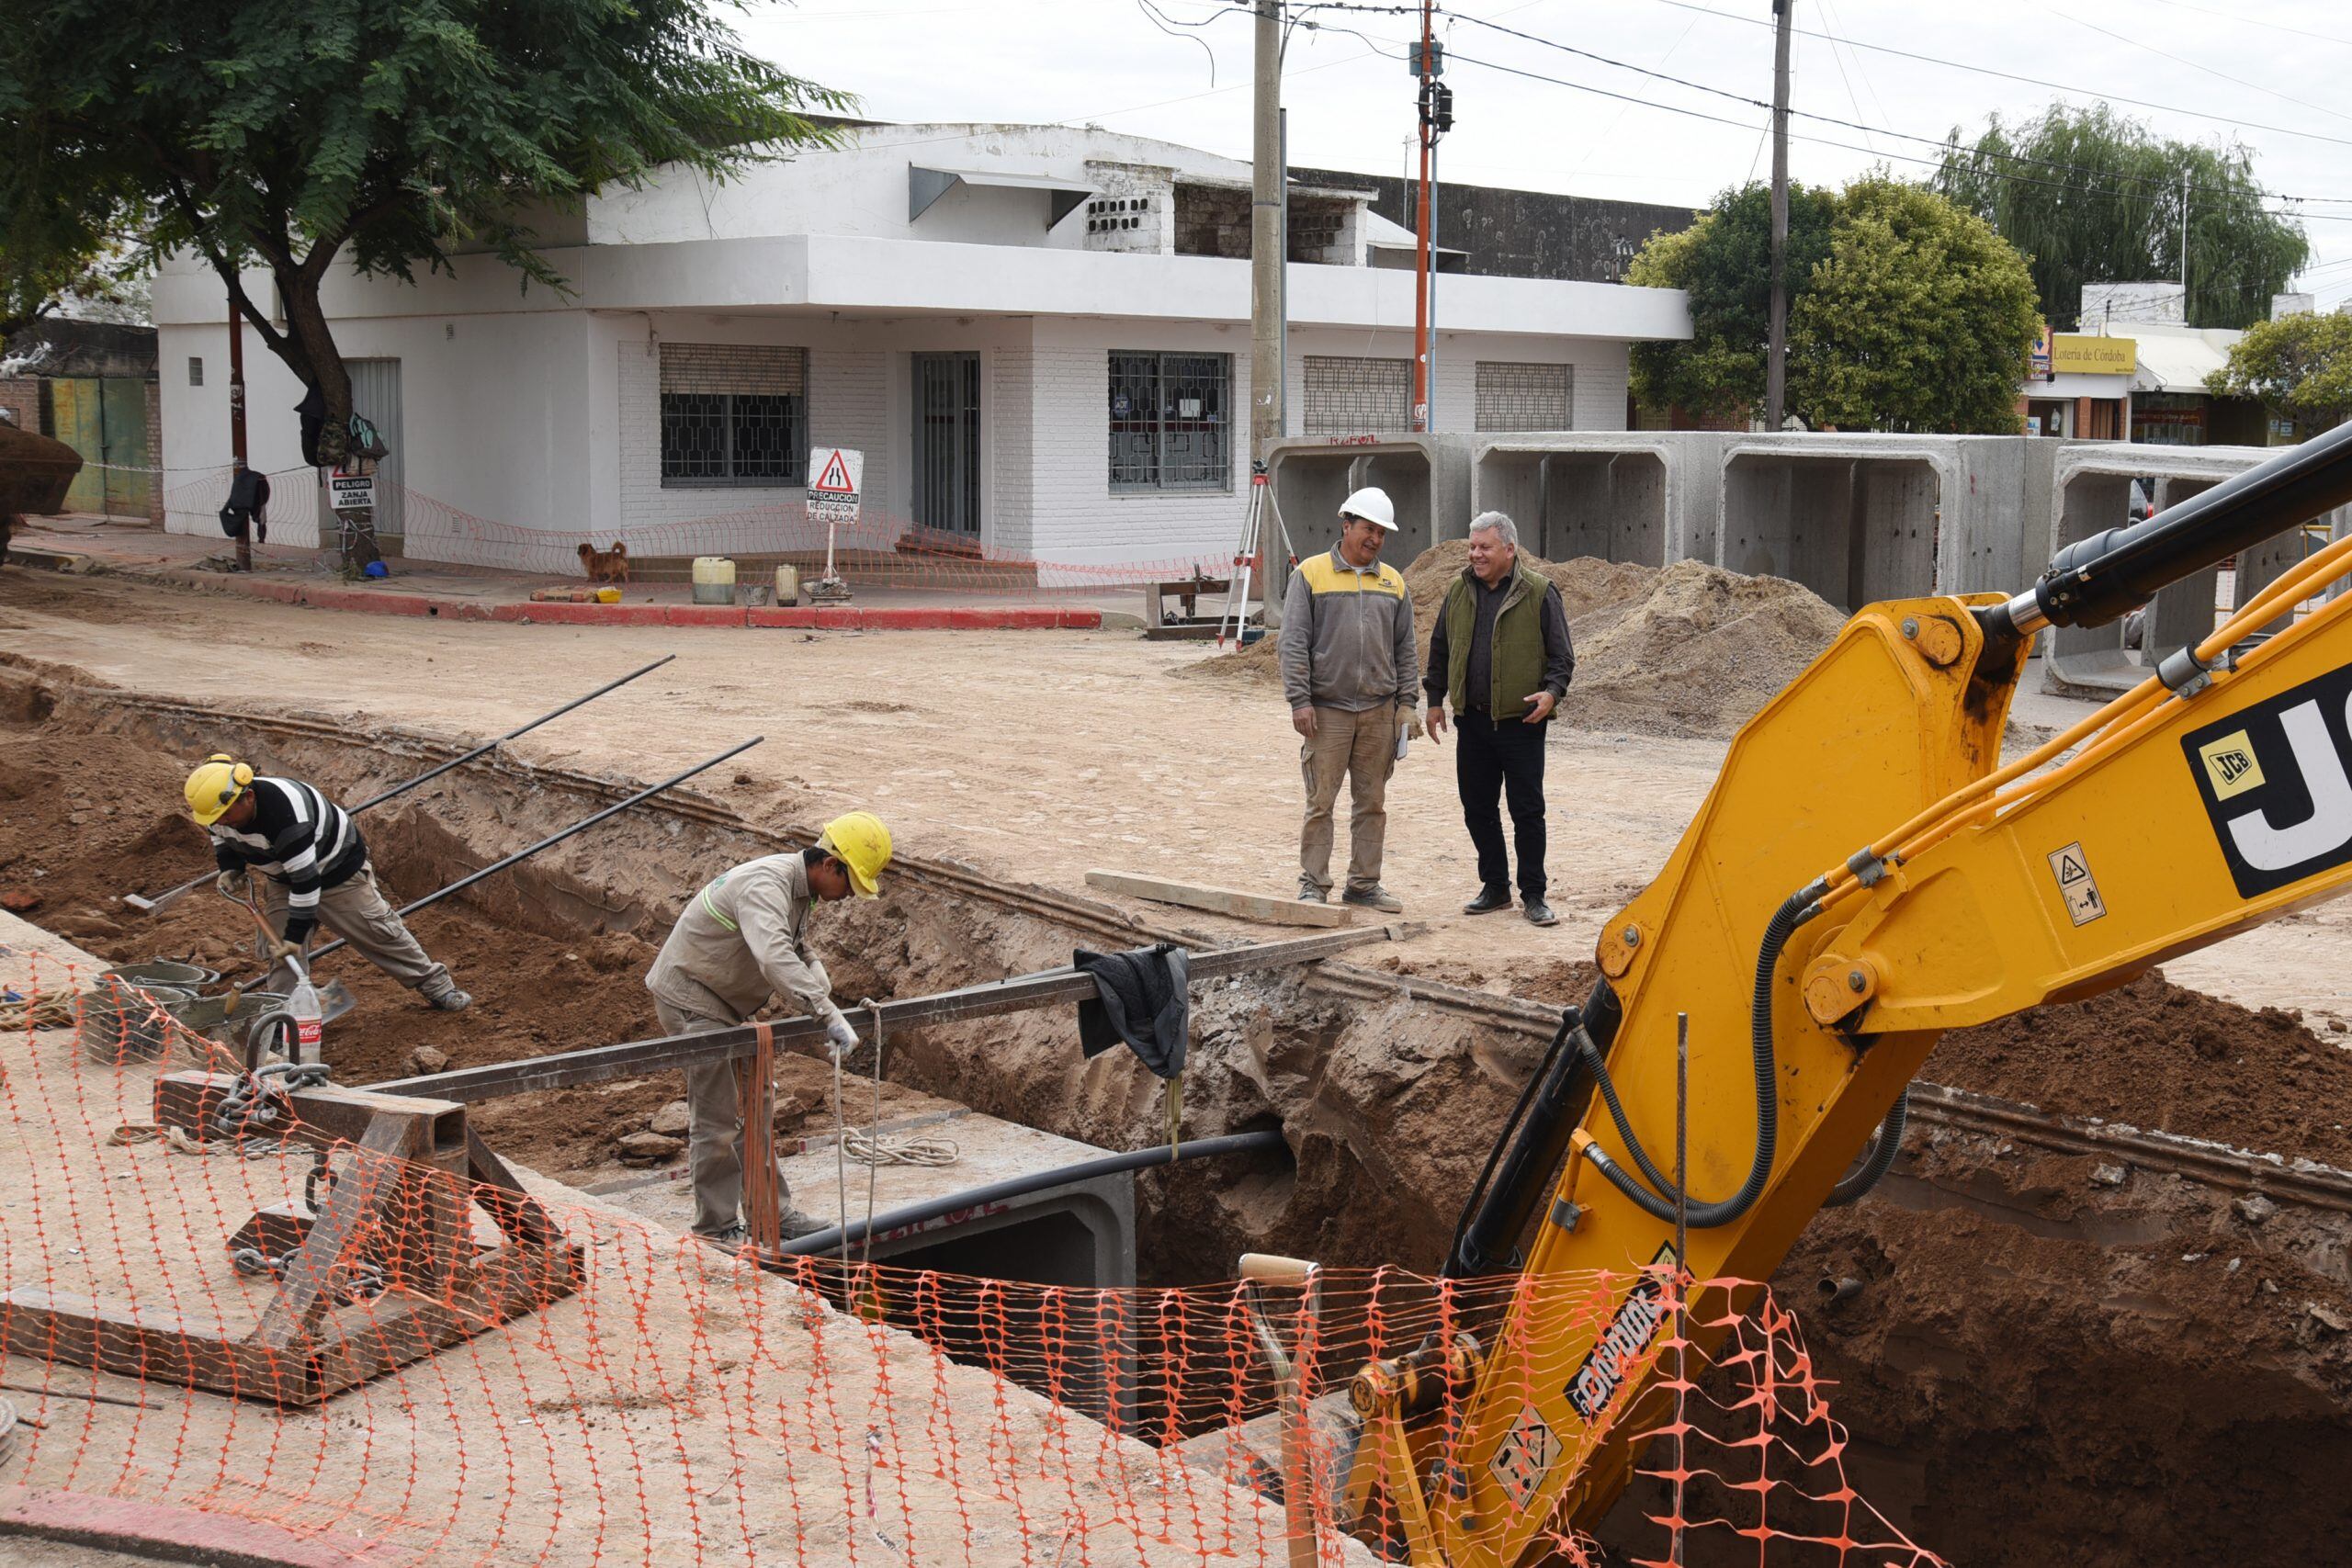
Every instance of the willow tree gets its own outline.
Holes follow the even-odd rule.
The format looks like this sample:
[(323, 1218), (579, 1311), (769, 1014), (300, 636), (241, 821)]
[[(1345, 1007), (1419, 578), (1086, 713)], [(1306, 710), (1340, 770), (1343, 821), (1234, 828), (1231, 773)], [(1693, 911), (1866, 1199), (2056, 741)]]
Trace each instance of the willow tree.
[(2095, 330), (2104, 323), (2081, 321), (2083, 284), (2178, 279), (2187, 244), (2188, 322), (2200, 327), (2238, 328), (2267, 319), (2271, 299), (2308, 260), (2310, 248), (2299, 224), (2273, 210), (2277, 204), (2254, 177), (2252, 151), (2238, 142), (2218, 147), (2159, 139), (2143, 125), (2099, 104), (2085, 109), (2054, 105), (2038, 119), (2007, 126), (1996, 114), (1973, 143), (1952, 131), (1932, 182), (1939, 192), (1984, 219), (2029, 257), (2043, 314), (2053, 326)]
[[(200, 255), (222, 280), (234, 309), (323, 408), (319, 461), (344, 455), (351, 381), (322, 304), (322, 286), (341, 267), (412, 280), (417, 269), (446, 270), (459, 249), (487, 252), (514, 269), (522, 284), (562, 285), (524, 213), (572, 210), (600, 188), (639, 182), (667, 164), (721, 179), (781, 147), (826, 139), (808, 113), (848, 107), (846, 98), (745, 53), (723, 15), (698, 0), (7, 0), (0, 21), (0, 274), (45, 288), (97, 247), (128, 240), (146, 265), (172, 252)], [(254, 299), (242, 280), (248, 267), (267, 271), (276, 299)]]

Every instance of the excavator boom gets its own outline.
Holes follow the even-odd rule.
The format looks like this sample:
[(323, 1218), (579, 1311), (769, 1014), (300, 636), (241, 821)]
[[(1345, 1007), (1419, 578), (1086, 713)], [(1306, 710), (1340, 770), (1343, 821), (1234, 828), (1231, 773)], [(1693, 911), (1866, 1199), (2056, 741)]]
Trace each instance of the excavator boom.
[[(2111, 988), (2161, 961), (2342, 891), (2352, 876), (2352, 594), (2293, 614), (2352, 563), (2352, 540), (2335, 544), (2255, 597), (2210, 639), (2050, 745), (2005, 764), (2000, 751), (2008, 705), (2039, 628), (2114, 619), (2160, 586), (2352, 499), (2352, 428), (2346, 426), (2142, 525), (2085, 542), (2020, 595), (1925, 598), (1871, 605), (1735, 739), (1715, 785), (1657, 880), (1609, 924), (1598, 946), (1602, 984), (1565, 1025), (1467, 1213), (1446, 1273), (1459, 1279), (1520, 1270), (1528, 1281), (1497, 1322), (1453, 1348), (1457, 1394), (1419, 1414), (1369, 1371), (1355, 1391), (1368, 1427), (1357, 1447), (1351, 1497), (1403, 1522), (1414, 1562), (1514, 1566), (1541, 1555), (1557, 1529), (1594, 1525), (1631, 1479), (1665, 1324), (1661, 1280), (1766, 1280), (1881, 1128), (1899, 1138), (1901, 1097), (1943, 1031)], [(1688, 1017), (1688, 1247), (1676, 1252), (1677, 1030)]]

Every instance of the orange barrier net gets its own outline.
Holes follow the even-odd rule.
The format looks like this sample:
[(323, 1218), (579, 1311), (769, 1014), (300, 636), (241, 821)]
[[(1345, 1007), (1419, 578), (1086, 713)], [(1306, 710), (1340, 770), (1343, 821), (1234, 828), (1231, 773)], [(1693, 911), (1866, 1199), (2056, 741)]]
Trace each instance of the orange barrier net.
[[(461, 1111), (246, 1073), (239, 1017), (205, 1036), (203, 1007), (0, 948), (16, 999), (0, 1004), (0, 1328), (7, 1351), (4, 1391), (28, 1422), (0, 1442), (0, 1539), (75, 1502), (105, 1501), (114, 1529), (186, 1542), (194, 1520), (292, 1562), (1113, 1565), (1292, 1562), (1281, 1455), (1267, 1418), (1282, 1392), (1262, 1339), (1271, 1331), (1315, 1411), (1311, 1518), (1320, 1563), (1378, 1562), (1336, 1513), (1348, 1450), (1340, 1392), (1363, 1362), (1465, 1327), (1485, 1335), (1531, 1303), (1605, 1315), (1616, 1297), (1600, 1276), (1443, 1283), (1396, 1270), (1326, 1272), (1309, 1317), (1302, 1293), (1227, 1283), (1152, 1291), (1060, 1288), (799, 1258), (769, 1271), (562, 1187), (509, 1172), (466, 1134)], [(1688, 1370), (1630, 1404), (1650, 1436), (1630, 1500), (1604, 1533), (1632, 1561), (1702, 1562), (1929, 1563), (1847, 1484), (1842, 1443), (1793, 1322), (1759, 1287), (1704, 1286), (1688, 1343), (1669, 1330), (1647, 1354)], [(1497, 1376), (1563, 1377), (1543, 1354), (1504, 1349)], [(1555, 1532), (1549, 1549), (1569, 1562), (1600, 1562), (1592, 1540)]]

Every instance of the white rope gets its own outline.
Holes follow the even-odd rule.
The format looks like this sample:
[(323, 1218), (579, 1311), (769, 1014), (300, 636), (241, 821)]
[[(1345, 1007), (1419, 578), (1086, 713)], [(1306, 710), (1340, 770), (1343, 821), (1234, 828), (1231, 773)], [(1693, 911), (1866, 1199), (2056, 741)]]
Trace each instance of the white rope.
[(960, 1148), (953, 1140), (908, 1134), (872, 1134), (862, 1129), (850, 1129), (844, 1135), (846, 1159), (853, 1162), (874, 1167), (942, 1168), (958, 1162)]

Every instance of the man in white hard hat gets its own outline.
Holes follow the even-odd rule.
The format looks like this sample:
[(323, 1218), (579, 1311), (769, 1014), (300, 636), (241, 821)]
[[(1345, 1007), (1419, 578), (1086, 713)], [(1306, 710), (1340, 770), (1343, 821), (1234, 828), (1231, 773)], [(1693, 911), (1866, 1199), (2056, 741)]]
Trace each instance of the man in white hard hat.
[(1342, 776), (1349, 781), (1351, 806), (1350, 862), (1341, 902), (1395, 913), (1403, 905), (1379, 884), (1385, 829), (1385, 792), (1404, 729), (1415, 714), (1418, 663), (1411, 599), (1400, 572), (1378, 560), (1384, 544), (1396, 528), (1394, 503), (1382, 489), (1366, 487), (1351, 494), (1340, 508), (1340, 538), (1333, 549), (1303, 561), (1291, 579), (1283, 607), (1279, 660), (1295, 728), (1304, 739), (1300, 755), (1308, 804), (1301, 838), (1301, 901), (1325, 902), (1329, 895), (1334, 807)]
[[(835, 1058), (856, 1045), (858, 1034), (831, 998), (831, 982), (809, 945), (808, 921), (816, 903), (879, 896), (879, 878), (893, 856), (888, 827), (871, 812), (854, 811), (831, 820), (812, 848), (754, 859), (721, 874), (695, 895), (669, 935), (645, 980), (666, 1035), (699, 1034), (741, 1024), (775, 998), (824, 1022)], [(732, 1064), (724, 1062), (686, 1068), (695, 1235), (729, 1249), (741, 1247), (747, 1235), (741, 1210), (744, 1114)], [(826, 1228), (826, 1223), (795, 1210), (780, 1169), (775, 1176), (782, 1233), (786, 1240)], [(771, 1105), (751, 1107), (751, 1115), (773, 1116)]]

